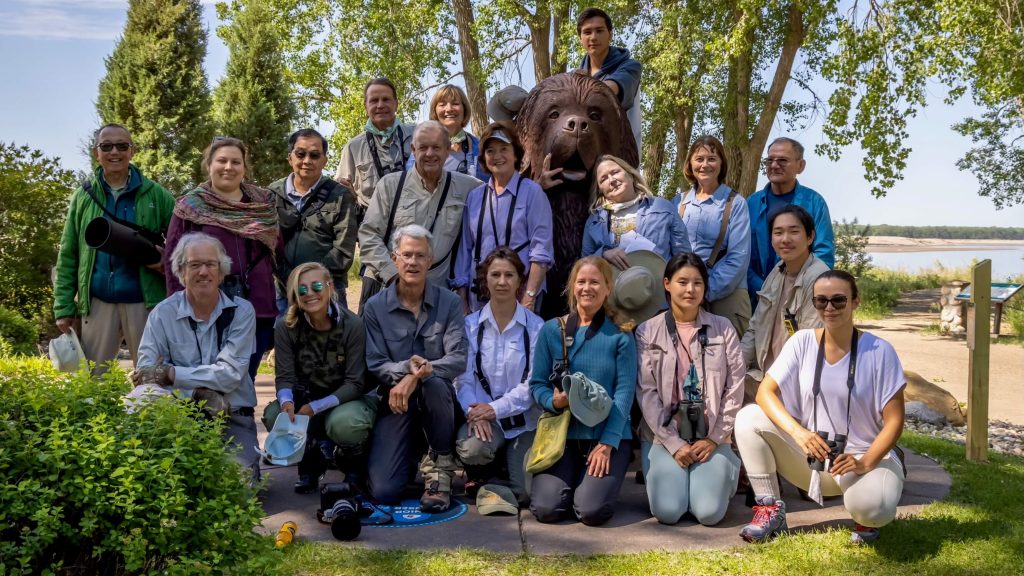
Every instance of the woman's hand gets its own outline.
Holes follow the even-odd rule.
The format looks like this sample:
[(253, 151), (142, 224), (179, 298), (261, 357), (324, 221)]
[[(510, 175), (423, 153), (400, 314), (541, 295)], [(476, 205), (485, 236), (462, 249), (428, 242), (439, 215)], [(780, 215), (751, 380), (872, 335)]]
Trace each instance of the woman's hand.
[(311, 405), (307, 403), (303, 406), (301, 408), (298, 413), (309, 417), (314, 417), (315, 413)]
[(702, 463), (707, 462), (714, 452), (717, 447), (716, 443), (709, 439), (705, 438), (696, 441), (691, 446), (691, 456), (693, 457), (694, 463)]
[(569, 406), (569, 402), (567, 394), (563, 390), (555, 389), (552, 401), (553, 407), (561, 411)]
[(808, 457), (811, 457), (823, 462), (827, 457), (830, 449), (824, 439), (799, 425), (792, 435), (798, 446), (800, 446)]
[(294, 402), (289, 401), (284, 403), (281, 407), (282, 411), (288, 415), (290, 422), (294, 423), (295, 411), (295, 407)]
[(680, 467), (685, 469), (694, 463), (693, 450), (693, 446), (690, 444), (685, 444), (677, 450), (673, 455), (674, 459)]
[(480, 422), (485, 422), (485, 423), (496, 420), (496, 414), (492, 406), (487, 403), (474, 403), (470, 405), (470, 409), (467, 415), (467, 419), (469, 423)]
[(859, 475), (864, 475), (877, 467), (877, 463), (872, 465), (864, 455), (859, 460), (852, 454), (843, 453), (837, 456), (830, 469), (830, 473), (835, 476), (840, 476), (849, 472), (853, 472)]
[(610, 459), (613, 448), (608, 445), (599, 443), (592, 449), (587, 458), (588, 470), (589, 475), (599, 478), (606, 476), (610, 470)]
[(604, 251), (603, 256), (607, 261), (617, 268), (622, 271), (626, 270), (630, 265), (626, 252), (620, 248), (613, 248)]

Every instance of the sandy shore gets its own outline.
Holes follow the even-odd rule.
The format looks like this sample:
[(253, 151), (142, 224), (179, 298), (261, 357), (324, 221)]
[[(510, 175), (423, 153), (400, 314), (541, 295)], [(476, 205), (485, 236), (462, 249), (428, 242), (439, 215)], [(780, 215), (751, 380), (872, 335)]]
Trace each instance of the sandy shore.
[(868, 252), (907, 252), (960, 251), (981, 249), (992, 250), (1004, 249), (1009, 250), (1024, 248), (1024, 241), (1018, 240), (978, 239), (925, 239), (885, 236), (869, 236)]

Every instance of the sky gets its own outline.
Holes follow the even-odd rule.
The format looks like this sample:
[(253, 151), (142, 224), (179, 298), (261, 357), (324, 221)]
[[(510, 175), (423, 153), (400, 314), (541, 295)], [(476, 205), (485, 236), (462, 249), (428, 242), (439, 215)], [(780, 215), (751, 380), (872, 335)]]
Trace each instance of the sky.
[[(126, 14), (127, 0), (4, 0), (0, 5), (0, 75), (8, 79), (0, 93), (0, 141), (26, 144), (51, 156), (59, 156), (67, 169), (87, 169), (88, 163), (81, 149), (98, 122), (95, 106), (98, 83), (105, 73), (104, 59), (111, 53), (123, 27)], [(943, 88), (936, 83), (928, 105), (909, 125), (911, 154), (903, 178), (883, 199), (875, 199), (870, 193), (870, 185), (863, 177), (863, 154), (857, 146), (849, 147), (837, 163), (814, 154), (813, 147), (824, 140), (819, 121), (800, 133), (788, 133), (807, 147), (807, 168), (799, 180), (819, 192), (827, 199), (832, 217), (870, 224), (993, 226), (1024, 226), (1024, 205), (996, 211), (990, 200), (977, 195), (978, 183), (971, 173), (960, 172), (954, 164), (970, 147), (969, 140), (955, 133), (949, 126), (976, 111), (968, 102), (949, 107), (942, 102)], [(213, 32), (217, 25), (213, 0), (203, 0), (205, 22), (210, 34), (205, 66), (212, 87), (223, 74), (229, 53)], [(785, 134), (782, 126), (777, 126), (771, 137)]]

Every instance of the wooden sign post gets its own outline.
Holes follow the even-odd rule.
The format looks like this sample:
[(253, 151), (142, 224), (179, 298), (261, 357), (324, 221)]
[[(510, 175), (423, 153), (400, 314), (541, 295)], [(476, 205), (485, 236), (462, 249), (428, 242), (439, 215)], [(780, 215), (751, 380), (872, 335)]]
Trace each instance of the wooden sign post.
[(976, 264), (972, 270), (972, 287), (967, 324), (967, 343), (969, 350), (969, 384), (968, 391), (966, 456), (968, 460), (983, 462), (987, 460), (988, 436), (989, 367), (990, 355), (991, 269), (991, 261), (987, 259)]

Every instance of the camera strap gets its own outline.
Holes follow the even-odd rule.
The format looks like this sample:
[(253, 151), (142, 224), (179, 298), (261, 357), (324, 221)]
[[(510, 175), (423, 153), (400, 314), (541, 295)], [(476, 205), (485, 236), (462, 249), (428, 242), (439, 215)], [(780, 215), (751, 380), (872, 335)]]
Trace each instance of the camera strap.
[[(215, 323), (218, 353), (223, 348), (224, 340), (224, 334), (233, 321), (236, 310), (236, 306), (232, 306), (223, 308)], [(200, 364), (204, 363), (203, 353), (198, 336), (198, 323), (190, 316), (188, 316), (189, 325), (193, 332), (200, 359)], [(228, 298), (234, 303), (234, 298)]]
[[(475, 357), (475, 375), (481, 386), (487, 395), (493, 400), (500, 399), (494, 397), (490, 384), (482, 368), (482, 346), (484, 330), (486, 326), (486, 322), (480, 322), (478, 325), (477, 338), (477, 347)], [(530, 355), (530, 345), (527, 327), (523, 325), (523, 339), (526, 362), (522, 375), (521, 381), (525, 381), (529, 374), (531, 358)]]
[[(847, 435), (849, 434), (850, 426), (850, 410), (852, 397), (852, 393), (855, 383), (855, 378), (858, 343), (860, 332), (854, 327), (852, 335), (851, 346), (849, 356), (849, 363), (847, 383), (848, 392), (846, 420), (847, 422)], [(812, 390), (813, 396), (813, 424), (815, 432), (818, 429), (817, 424), (817, 410), (818, 398), (821, 388), (821, 377), (825, 355), (825, 330), (823, 329), (819, 344), (819, 348), (817, 356)]]
[(404, 169), (408, 159), (405, 153), (404, 140), (404, 134), (400, 123), (396, 128), (394, 135), (396, 136), (401, 158), (401, 163), (396, 165), (390, 163), (386, 166), (383, 165), (380, 159), (377, 143), (373, 135), (369, 132), (365, 132), (366, 142), (373, 160), (379, 181), (384, 175)]
[(515, 193), (513, 194), (506, 221), (505, 230), (505, 237), (504, 244), (498, 244), (498, 231), (496, 221), (496, 215), (497, 193), (495, 192), (493, 202), (489, 202), (491, 195), (486, 187), (479, 214), (476, 232), (474, 252), (474, 263), (479, 263), (481, 259), (483, 224), (485, 216), (485, 208), (489, 208), (491, 219), (491, 225), (494, 236), (496, 247), (502, 246), (510, 247), (514, 213), (518, 198), (519, 190), (522, 180), (521, 176), (516, 185)]
[[(681, 347), (691, 363), (691, 367), (695, 365), (689, 350), (686, 346), (681, 346), (679, 337), (676, 326), (676, 321), (670, 309), (665, 312), (665, 318), (666, 328), (669, 334), (671, 340), (676, 349), (675, 364), (675, 368), (674, 375), (676, 379), (676, 384), (673, 389), (673, 395), (678, 392), (679, 387), (678, 383), (679, 365), (679, 350)], [(700, 348), (702, 377), (700, 378), (701, 386), (700, 394), (703, 399), (706, 395), (706, 350), (709, 341), (707, 333), (707, 325), (702, 324), (698, 330), (697, 338)], [(673, 409), (676, 409), (677, 402), (673, 402), (674, 406)]]

